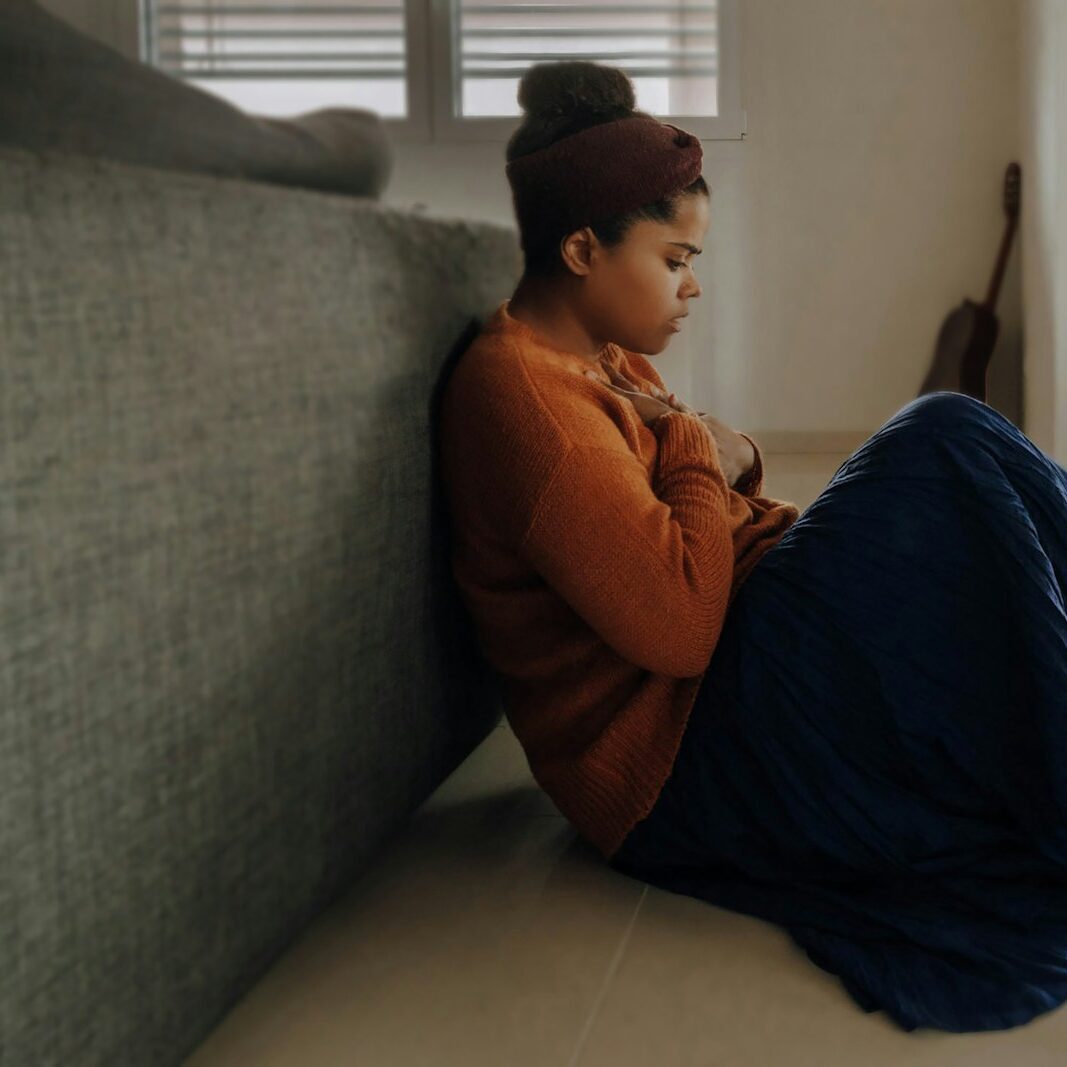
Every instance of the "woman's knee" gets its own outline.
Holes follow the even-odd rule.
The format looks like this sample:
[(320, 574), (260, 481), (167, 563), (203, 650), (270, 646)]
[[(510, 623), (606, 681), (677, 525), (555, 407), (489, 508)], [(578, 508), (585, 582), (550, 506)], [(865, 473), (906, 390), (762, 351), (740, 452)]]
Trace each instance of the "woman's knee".
[(905, 404), (898, 414), (913, 413), (928, 421), (938, 422), (955, 420), (961, 417), (987, 418), (990, 411), (989, 405), (969, 395), (952, 391), (944, 390), (922, 395)]
[(949, 391), (938, 391), (914, 398), (897, 411), (883, 426), (882, 430), (892, 430), (898, 433), (905, 430), (921, 435), (928, 430), (939, 432), (963, 423), (974, 425), (987, 425), (1001, 416), (985, 403), (965, 394)]
[(921, 449), (929, 449), (937, 439), (948, 435), (951, 427), (958, 426), (961, 420), (987, 419), (987, 413), (982, 411), (987, 406), (969, 395), (948, 391), (938, 391), (915, 398), (904, 405), (875, 431), (839, 469), (838, 474), (847, 473), (858, 462), (870, 462), (877, 456), (897, 457), (901, 443), (906, 441)]

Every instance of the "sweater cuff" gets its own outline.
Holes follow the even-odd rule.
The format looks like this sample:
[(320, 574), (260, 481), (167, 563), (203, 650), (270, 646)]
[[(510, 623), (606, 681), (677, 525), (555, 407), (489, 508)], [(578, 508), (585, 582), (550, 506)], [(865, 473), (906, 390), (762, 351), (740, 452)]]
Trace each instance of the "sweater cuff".
[(718, 448), (709, 430), (697, 417), (677, 411), (670, 411), (657, 418), (651, 426), (658, 439), (657, 468), (662, 471), (696, 462), (717, 472), (725, 488), (726, 484), (718, 456)]

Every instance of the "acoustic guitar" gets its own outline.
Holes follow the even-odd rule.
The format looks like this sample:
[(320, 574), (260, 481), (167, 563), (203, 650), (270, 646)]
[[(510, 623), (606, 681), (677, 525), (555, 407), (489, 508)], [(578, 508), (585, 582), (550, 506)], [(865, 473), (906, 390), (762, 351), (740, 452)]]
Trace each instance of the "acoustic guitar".
[[(968, 298), (951, 311), (941, 326), (931, 367), (917, 395), (948, 388), (986, 402), (986, 372), (999, 331), (999, 320), (994, 310), (1018, 220), (1021, 190), (1021, 167), (1013, 161), (1007, 168), (1004, 181), (1003, 206), (1008, 221), (984, 302), (977, 303)], [(958, 385), (947, 386), (943, 383), (958, 381)]]

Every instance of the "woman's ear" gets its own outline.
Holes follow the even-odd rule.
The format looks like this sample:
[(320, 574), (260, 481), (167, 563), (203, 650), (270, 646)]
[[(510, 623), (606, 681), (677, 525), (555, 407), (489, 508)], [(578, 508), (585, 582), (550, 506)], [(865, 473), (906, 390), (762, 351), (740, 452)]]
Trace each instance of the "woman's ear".
[(587, 225), (564, 237), (561, 242), (560, 251), (563, 261), (572, 272), (581, 276), (587, 275), (591, 269), (594, 242), (596, 238), (591, 229)]

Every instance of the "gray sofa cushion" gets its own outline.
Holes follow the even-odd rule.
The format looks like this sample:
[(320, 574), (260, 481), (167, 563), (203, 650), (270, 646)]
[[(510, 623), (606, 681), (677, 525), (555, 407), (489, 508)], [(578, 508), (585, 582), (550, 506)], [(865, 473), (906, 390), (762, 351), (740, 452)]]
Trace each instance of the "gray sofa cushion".
[(429, 219), (369, 200), (122, 164), (110, 159), (0, 147), (0, 1043), (0, 1063), (13, 1066), (179, 1065), (322, 907), (364, 872), (408, 816), (500, 721), (501, 707), (453, 584), (432, 431), (443, 371), (457, 342), (513, 288), (521, 265), (515, 230), (481, 221)]
[(319, 109), (293, 118), (251, 116), (218, 97), (146, 64), (135, 62), (59, 20), (32, 0), (0, 0), (0, 144), (37, 150), (50, 149), (109, 158), (140, 165), (264, 181), (374, 198), (380, 197), (392, 172), (393, 152), (382, 118), (372, 110), (344, 107)]

